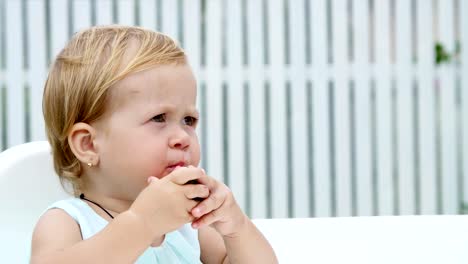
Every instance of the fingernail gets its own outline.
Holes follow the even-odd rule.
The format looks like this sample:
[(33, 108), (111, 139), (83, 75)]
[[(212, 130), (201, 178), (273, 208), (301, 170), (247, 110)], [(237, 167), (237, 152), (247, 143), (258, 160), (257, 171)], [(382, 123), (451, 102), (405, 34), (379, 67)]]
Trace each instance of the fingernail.
[(200, 208), (196, 208), (193, 210), (193, 214), (198, 216), (201, 212), (201, 209)]

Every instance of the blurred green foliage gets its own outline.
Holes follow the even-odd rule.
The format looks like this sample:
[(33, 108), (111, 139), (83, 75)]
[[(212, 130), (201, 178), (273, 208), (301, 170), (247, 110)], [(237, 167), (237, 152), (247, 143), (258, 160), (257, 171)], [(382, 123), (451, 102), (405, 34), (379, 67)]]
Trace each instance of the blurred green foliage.
[(453, 52), (451, 53), (447, 50), (445, 46), (440, 42), (436, 42), (434, 47), (435, 57), (435, 61), (436, 65), (440, 65), (446, 63), (450, 63), (457, 58), (461, 51), (461, 47), (459, 42), (456, 42), (455, 48)]

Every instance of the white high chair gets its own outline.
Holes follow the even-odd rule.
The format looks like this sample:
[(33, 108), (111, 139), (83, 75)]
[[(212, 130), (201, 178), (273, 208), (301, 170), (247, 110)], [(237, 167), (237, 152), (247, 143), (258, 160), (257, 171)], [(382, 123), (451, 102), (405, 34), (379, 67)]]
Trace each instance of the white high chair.
[[(280, 263), (311, 263), (328, 264), (349, 263), (372, 264), (413, 264), (417, 263), (432, 264), (440, 263), (455, 264), (468, 263), (468, 216), (401, 216), (367, 217), (309, 218), (285, 219), (257, 219), (253, 221), (269, 241), (277, 254)], [(38, 218), (45, 208), (54, 201), (69, 197), (63, 190), (53, 169), (49, 144), (45, 141), (22, 144), (0, 153), (0, 235), (1, 263), (28, 263), (31, 233)]]
[(31, 235), (36, 222), (43, 211), (54, 201), (62, 199), (70, 196), (63, 189), (53, 168), (52, 159), (50, 152), (50, 146), (47, 141), (38, 141), (15, 146), (0, 153), (0, 232), (1, 236), (0, 241), (0, 251), (1, 252), (0, 262), (5, 263), (29, 263)]

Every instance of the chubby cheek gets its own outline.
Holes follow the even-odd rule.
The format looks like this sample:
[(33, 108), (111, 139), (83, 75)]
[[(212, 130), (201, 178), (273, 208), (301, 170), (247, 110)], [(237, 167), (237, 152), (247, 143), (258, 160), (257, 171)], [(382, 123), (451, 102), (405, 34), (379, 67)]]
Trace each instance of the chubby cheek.
[(145, 183), (149, 176), (154, 176), (160, 178), (162, 177), (166, 169), (167, 163), (167, 156), (162, 153), (155, 153), (141, 156), (139, 161), (135, 165), (135, 169), (139, 171), (139, 174), (143, 179)]
[(146, 184), (146, 181), (149, 176), (157, 176), (165, 167), (165, 161), (167, 157), (163, 151), (159, 151), (162, 146), (156, 146), (153, 144), (135, 144), (133, 145), (127, 145), (118, 152), (113, 154), (114, 160), (109, 162), (115, 165), (115, 169), (120, 170), (117, 174), (125, 173), (129, 179), (132, 181), (136, 180), (137, 182)]
[(192, 146), (190, 151), (191, 155), (191, 165), (196, 166), (198, 166), (200, 162), (200, 146), (197, 138), (193, 144), (192, 142)]

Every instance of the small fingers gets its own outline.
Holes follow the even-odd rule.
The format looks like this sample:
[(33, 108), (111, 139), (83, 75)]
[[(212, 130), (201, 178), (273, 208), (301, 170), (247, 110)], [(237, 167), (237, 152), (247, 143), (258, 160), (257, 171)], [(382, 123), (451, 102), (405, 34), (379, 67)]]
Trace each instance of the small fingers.
[(195, 220), (197, 217), (193, 215), (191, 211), (199, 202), (198, 202), (194, 200), (188, 200), (186, 204), (185, 202), (186, 209), (185, 207), (187, 214), (191, 217), (191, 221)]
[(221, 215), (217, 212), (219, 211), (214, 210), (193, 222), (192, 223), (192, 227), (196, 229), (201, 227), (209, 225), (220, 220), (221, 219)]
[(215, 189), (218, 184), (218, 182), (214, 179), (206, 174), (206, 173), (203, 169), (199, 169), (202, 170), (202, 176), (198, 179), (197, 179), (199, 183), (205, 185), (211, 190)]
[(209, 189), (205, 185), (199, 184), (193, 184), (184, 186), (184, 192), (185, 196), (189, 199), (202, 198), (206, 198), (208, 197), (210, 193)]
[(196, 217), (201, 217), (201, 216), (217, 209), (223, 204), (224, 200), (224, 196), (222, 195), (218, 192), (213, 192), (215, 193), (212, 193), (204, 200), (194, 208), (192, 209), (191, 213)]
[(171, 173), (170, 180), (177, 184), (182, 185), (183, 185), (192, 180), (196, 180), (200, 178), (204, 175), (202, 169), (194, 167), (190, 167), (184, 168), (186, 167), (180, 167), (175, 170)]
[(186, 217), (185, 221), (186, 219), (186, 223), (192, 222), (193, 223), (196, 219), (188, 210), (186, 216)]

